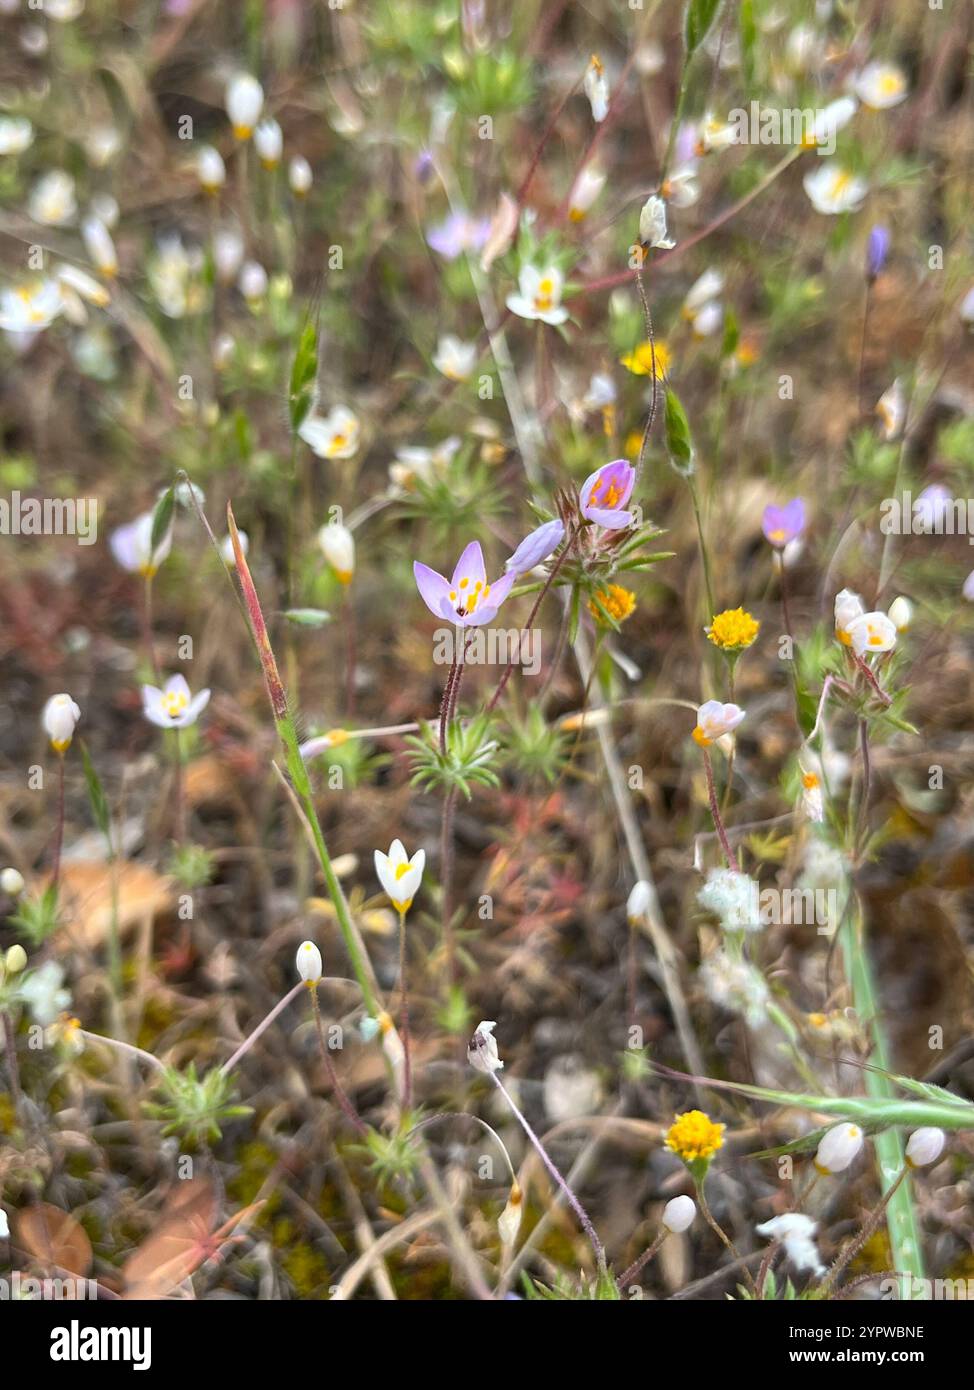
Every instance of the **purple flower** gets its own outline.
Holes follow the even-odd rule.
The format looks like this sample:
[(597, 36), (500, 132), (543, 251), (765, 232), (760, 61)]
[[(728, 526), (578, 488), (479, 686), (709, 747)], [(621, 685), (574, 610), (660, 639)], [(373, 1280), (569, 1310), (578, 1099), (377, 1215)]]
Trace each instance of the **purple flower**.
[(806, 522), (804, 500), (797, 496), (782, 507), (770, 505), (765, 508), (762, 520), (762, 530), (767, 540), (777, 549), (782, 549), (803, 532)]
[(479, 251), (486, 242), (490, 229), (490, 220), (485, 218), (475, 218), (464, 212), (456, 212), (449, 215), (443, 223), (427, 229), (427, 241), (431, 248), (451, 262), (467, 251)]
[(517, 574), (512, 570), (492, 584), (487, 583), (483, 555), (479, 542), (471, 542), (464, 550), (449, 581), (443, 576), (420, 562), (414, 562), (414, 574), (420, 595), (432, 613), (438, 617), (462, 626), (477, 626), (491, 621), (514, 584)]
[(922, 533), (932, 533), (942, 534), (945, 529), (945, 523), (952, 510), (953, 495), (949, 488), (941, 484), (931, 484), (924, 488), (913, 502), (913, 516), (916, 529)]
[(624, 508), (631, 495), (635, 479), (635, 469), (624, 459), (618, 459), (607, 464), (589, 476), (582, 485), (580, 492), (581, 512), (583, 517), (607, 529), (622, 529), (632, 523), (632, 514)]
[(429, 149), (425, 148), (420, 151), (415, 160), (413, 168), (414, 174), (421, 183), (426, 183), (434, 171), (434, 163), (432, 153)]
[(563, 522), (558, 518), (541, 525), (524, 538), (506, 563), (506, 570), (517, 575), (525, 573), (546, 559), (562, 542), (565, 530)]
[(868, 239), (866, 261), (867, 277), (870, 281), (875, 280), (883, 270), (891, 244), (891, 238), (889, 230), (884, 226), (877, 224), (871, 228)]

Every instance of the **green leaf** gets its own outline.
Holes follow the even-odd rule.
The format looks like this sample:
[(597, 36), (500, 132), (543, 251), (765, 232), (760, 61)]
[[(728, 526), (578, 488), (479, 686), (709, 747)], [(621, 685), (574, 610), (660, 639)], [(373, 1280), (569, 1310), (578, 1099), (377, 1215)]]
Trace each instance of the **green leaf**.
[(172, 523), (175, 501), (175, 485), (171, 485), (157, 502), (153, 514), (150, 536), (150, 554), (154, 557), (157, 549), (169, 531)]
[(689, 0), (685, 18), (685, 40), (688, 55), (693, 53), (706, 36), (713, 22), (720, 4), (720, 0)]
[(694, 453), (688, 420), (682, 404), (676, 394), (671, 388), (667, 388), (665, 400), (665, 413), (664, 418), (666, 443), (671, 461), (678, 471), (685, 474), (692, 472), (694, 464)]
[(296, 431), (304, 421), (312, 406), (314, 395), (313, 389), (317, 374), (318, 357), (317, 348), (317, 332), (314, 323), (308, 322), (302, 330), (292, 367), (289, 389), (289, 405), (292, 430)]
[(110, 854), (112, 851), (110, 813), (102, 785), (92, 762), (86, 745), (82, 740), (80, 747), (84, 773), (89, 800), (96, 823), (108, 843)]
[(739, 13), (739, 36), (744, 75), (749, 86), (754, 81), (755, 53), (757, 38), (757, 27), (754, 14), (753, 0), (740, 0)]
[(295, 625), (316, 628), (324, 626), (331, 621), (331, 615), (328, 611), (314, 608), (294, 608), (285, 610), (284, 616), (287, 621)]

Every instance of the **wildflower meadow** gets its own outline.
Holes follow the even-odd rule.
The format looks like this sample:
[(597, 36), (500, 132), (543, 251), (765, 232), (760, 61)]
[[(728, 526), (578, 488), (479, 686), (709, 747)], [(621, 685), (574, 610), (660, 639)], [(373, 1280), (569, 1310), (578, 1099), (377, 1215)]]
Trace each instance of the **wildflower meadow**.
[(54, 1305), (53, 1361), (105, 1358), (93, 1318), (127, 1329), (152, 1320), (135, 1302), (584, 1301), (724, 1305), (720, 1325), (749, 1326), (742, 1302), (788, 1305), (789, 1336), (897, 1315), (915, 1330), (938, 1304), (974, 1297), (974, 104), (974, 8), (956, 0), (0, 0), (0, 1296)]

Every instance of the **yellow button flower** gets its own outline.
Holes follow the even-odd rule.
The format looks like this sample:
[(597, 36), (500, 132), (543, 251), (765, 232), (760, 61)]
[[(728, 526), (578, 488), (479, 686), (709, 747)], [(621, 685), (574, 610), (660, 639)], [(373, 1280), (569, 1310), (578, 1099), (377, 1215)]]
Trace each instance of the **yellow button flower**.
[(589, 604), (589, 609), (596, 621), (604, 621), (603, 608), (618, 623), (624, 622), (634, 611), (636, 604), (635, 594), (617, 584), (610, 584), (604, 589), (598, 590)]
[[(618, 361), (634, 375), (643, 376), (653, 375), (654, 350), (649, 341), (642, 342), (632, 351), (623, 355)], [(655, 341), (655, 353), (656, 375), (659, 379), (668, 372), (671, 360), (671, 353), (663, 341)]]
[(708, 638), (713, 644), (726, 651), (736, 651), (749, 647), (758, 635), (760, 623), (741, 607), (733, 610), (726, 610), (714, 616), (707, 632)]
[(713, 1122), (703, 1111), (692, 1110), (676, 1116), (665, 1137), (664, 1147), (687, 1163), (712, 1158), (724, 1144), (725, 1124)]

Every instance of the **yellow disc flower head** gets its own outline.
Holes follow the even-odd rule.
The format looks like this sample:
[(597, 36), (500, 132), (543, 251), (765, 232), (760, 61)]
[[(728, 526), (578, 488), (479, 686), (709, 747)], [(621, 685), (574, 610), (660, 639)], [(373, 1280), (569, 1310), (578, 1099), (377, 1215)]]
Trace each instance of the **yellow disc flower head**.
[(605, 620), (603, 609), (618, 623), (624, 622), (634, 611), (636, 604), (635, 594), (617, 584), (609, 584), (606, 588), (598, 590), (589, 604), (589, 609), (596, 621), (604, 624)]
[(652, 345), (648, 340), (641, 343), (632, 351), (623, 355), (618, 361), (633, 374), (639, 376), (648, 376), (653, 375), (654, 347), (655, 355), (656, 378), (662, 378), (668, 372), (671, 360), (671, 354), (665, 342), (657, 341)]
[(707, 632), (709, 640), (716, 646), (727, 652), (740, 651), (752, 645), (758, 635), (760, 623), (749, 613), (741, 607), (731, 610), (726, 610), (714, 616)]
[(666, 1133), (664, 1147), (689, 1165), (701, 1162), (708, 1162), (723, 1147), (725, 1124), (713, 1122), (703, 1111), (692, 1110), (675, 1116), (674, 1121)]

